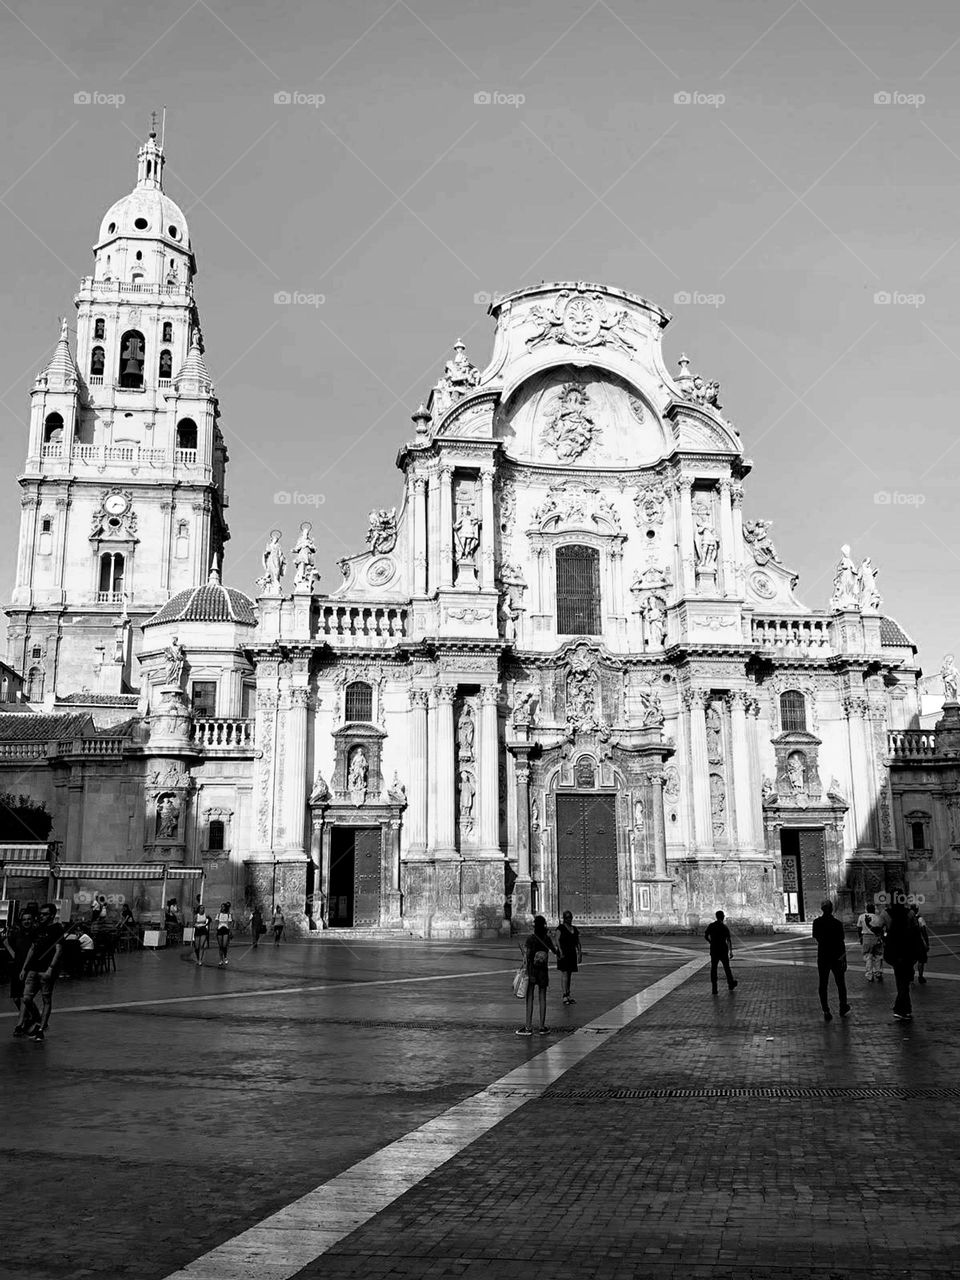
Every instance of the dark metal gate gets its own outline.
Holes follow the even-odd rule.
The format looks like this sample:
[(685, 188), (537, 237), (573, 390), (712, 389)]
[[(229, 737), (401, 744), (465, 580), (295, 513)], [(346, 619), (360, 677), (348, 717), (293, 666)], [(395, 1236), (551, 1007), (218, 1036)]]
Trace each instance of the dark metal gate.
[(594, 547), (578, 546), (560, 546), (556, 551), (557, 629), (559, 634), (568, 635), (601, 634), (599, 570), (599, 553)]
[(579, 919), (620, 920), (615, 806), (615, 796), (605, 794), (556, 796), (559, 911), (570, 910)]

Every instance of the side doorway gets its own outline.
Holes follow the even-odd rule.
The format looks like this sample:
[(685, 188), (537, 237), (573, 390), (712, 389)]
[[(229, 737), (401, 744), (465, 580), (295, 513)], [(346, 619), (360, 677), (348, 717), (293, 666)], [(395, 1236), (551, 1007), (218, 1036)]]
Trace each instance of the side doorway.
[(327, 909), (329, 928), (346, 928), (378, 925), (381, 917), (381, 827), (348, 827), (336, 826), (331, 830), (330, 866)]
[(820, 903), (827, 895), (825, 832), (822, 828), (781, 828), (780, 835), (783, 893), (785, 919), (789, 922), (805, 922), (818, 914)]

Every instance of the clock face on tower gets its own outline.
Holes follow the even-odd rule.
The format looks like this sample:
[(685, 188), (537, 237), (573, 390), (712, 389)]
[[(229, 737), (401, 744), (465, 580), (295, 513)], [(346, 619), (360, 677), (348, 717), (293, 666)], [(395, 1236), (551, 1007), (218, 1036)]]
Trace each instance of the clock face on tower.
[(116, 516), (123, 515), (128, 510), (129, 504), (129, 500), (126, 495), (118, 492), (114, 492), (105, 497), (103, 505), (104, 509), (109, 515)]

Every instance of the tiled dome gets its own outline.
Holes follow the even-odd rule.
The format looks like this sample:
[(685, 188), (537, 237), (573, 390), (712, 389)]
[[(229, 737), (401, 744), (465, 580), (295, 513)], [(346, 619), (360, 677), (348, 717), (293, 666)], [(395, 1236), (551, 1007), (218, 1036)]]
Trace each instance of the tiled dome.
[(148, 626), (174, 622), (229, 622), (252, 626), (256, 625), (254, 602), (242, 592), (223, 586), (214, 571), (207, 583), (198, 587), (180, 592), (167, 601), (156, 614), (143, 625)]

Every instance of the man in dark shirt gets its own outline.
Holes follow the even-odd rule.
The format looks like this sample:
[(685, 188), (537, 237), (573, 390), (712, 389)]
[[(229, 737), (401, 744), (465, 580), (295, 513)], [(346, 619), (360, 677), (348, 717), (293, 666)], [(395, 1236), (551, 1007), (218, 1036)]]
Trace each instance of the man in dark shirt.
[(33, 943), (37, 922), (35, 909), (31, 903), (21, 913), (18, 922), (9, 928), (4, 938), (3, 944), (10, 959), (10, 995), (17, 1010), (21, 1010), (23, 990), (22, 968)]
[(833, 905), (828, 899), (821, 903), (821, 915), (812, 924), (812, 935), (817, 943), (817, 958), (819, 977), (819, 997), (825, 1020), (833, 1020), (829, 1005), (829, 980), (832, 973), (836, 983), (840, 1004), (839, 1013), (842, 1018), (850, 1011), (846, 990), (845, 975), (847, 967), (843, 924), (833, 916)]
[(889, 914), (891, 922), (885, 940), (885, 957), (892, 966), (896, 983), (897, 995), (893, 1010), (893, 1017), (899, 1021), (911, 1021), (913, 1016), (910, 989), (914, 974), (914, 966), (924, 953), (920, 930), (915, 918), (903, 902), (896, 902), (891, 906)]
[(712, 992), (718, 994), (718, 964), (722, 964), (729, 988), (734, 989), (738, 984), (731, 971), (729, 960), (732, 953), (732, 940), (729, 928), (724, 923), (725, 916), (723, 910), (717, 910), (715, 921), (709, 925), (704, 935), (709, 944), (711, 965), (710, 972)]
[[(37, 1041), (43, 1041), (52, 1010), (52, 992), (58, 975), (63, 946), (63, 930), (56, 920), (56, 908), (51, 904), (46, 904), (41, 908), (39, 924), (32, 944), (23, 965), (21, 972), (24, 982), (21, 1016), (18, 1026), (21, 1035), (26, 1035), (30, 1023), (39, 1023), (38, 1029), (32, 1033), (31, 1038)], [(41, 996), (42, 1014), (37, 1009), (35, 998), (38, 992)]]

